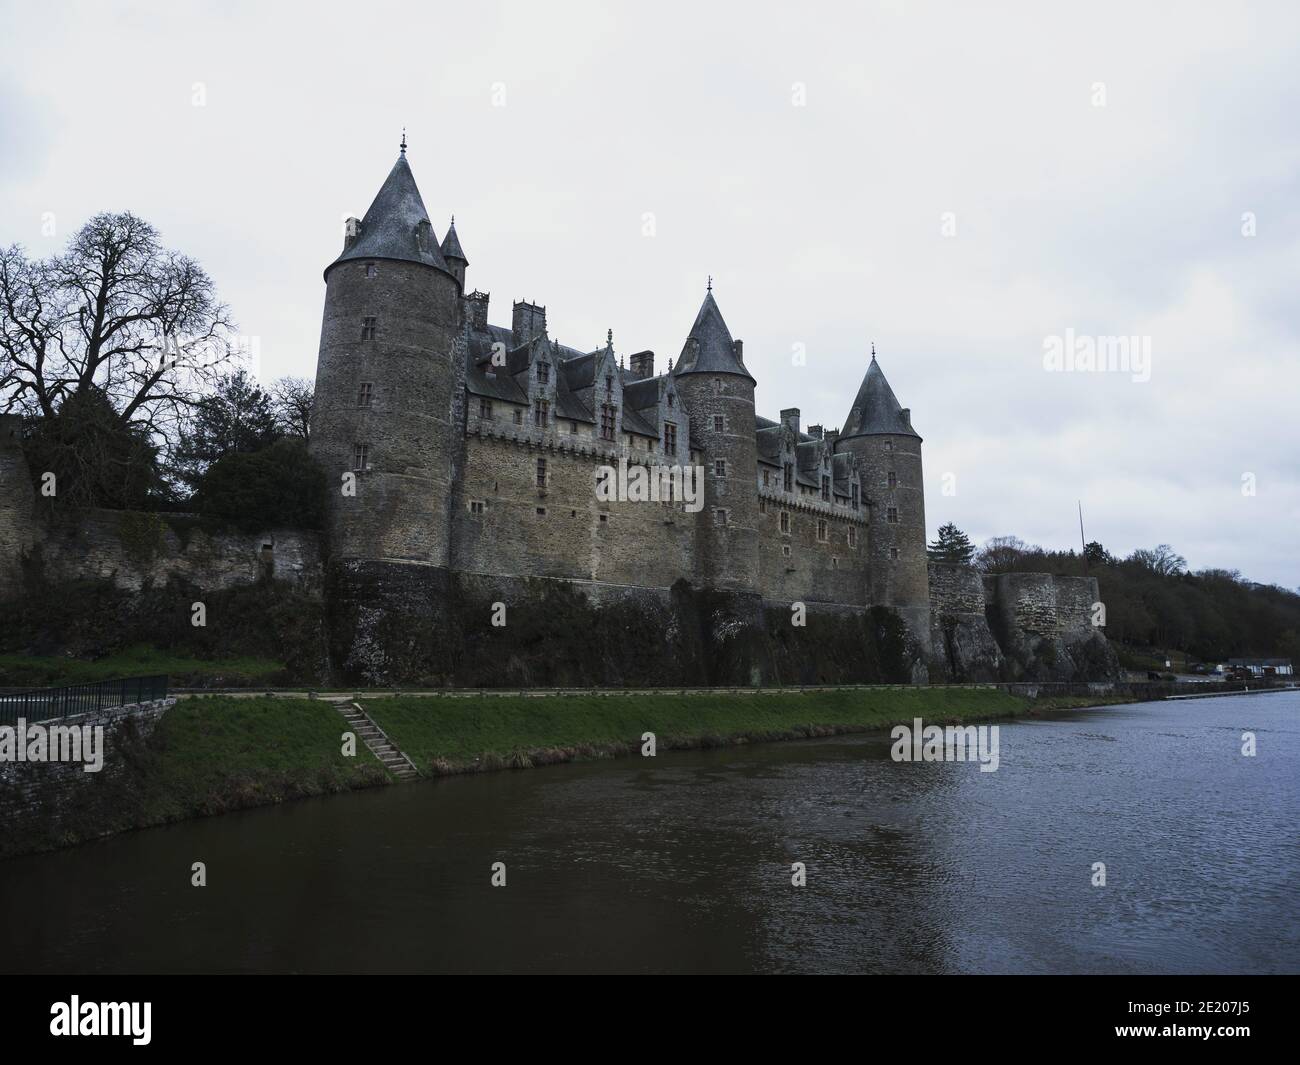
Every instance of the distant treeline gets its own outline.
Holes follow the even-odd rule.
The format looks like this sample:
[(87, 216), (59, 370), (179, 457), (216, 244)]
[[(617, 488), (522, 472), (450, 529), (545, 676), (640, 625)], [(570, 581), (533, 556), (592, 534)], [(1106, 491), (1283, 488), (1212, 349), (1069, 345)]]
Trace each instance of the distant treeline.
[[(1106, 633), (1111, 639), (1128, 645), (1176, 651), (1207, 663), (1233, 657), (1281, 657), (1300, 662), (1300, 593), (1277, 586), (1254, 583), (1235, 570), (1207, 569), (1189, 573), (1185, 560), (1166, 545), (1136, 551), (1125, 558), (1116, 558), (1097, 542), (1086, 545), (1088, 574), (1097, 578), (1106, 613)], [(1085, 561), (1079, 552), (1050, 550), (1009, 537), (993, 538), (972, 556), (974, 564), (985, 572), (1033, 571), (1082, 576)]]

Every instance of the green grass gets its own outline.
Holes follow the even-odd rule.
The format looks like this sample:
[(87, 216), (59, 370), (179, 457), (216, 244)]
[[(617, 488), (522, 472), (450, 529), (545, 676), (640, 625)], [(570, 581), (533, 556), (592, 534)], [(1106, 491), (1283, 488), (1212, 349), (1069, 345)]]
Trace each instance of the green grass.
[(1032, 701), (992, 689), (884, 689), (878, 690), (755, 693), (680, 696), (676, 695), (440, 698), (403, 696), (362, 701), (371, 717), (423, 772), (449, 772), (477, 768), (496, 768), (630, 752), (640, 746), (642, 732), (654, 732), (659, 749), (719, 745), (740, 740), (766, 740), (880, 728), (921, 717), (930, 724), (1014, 716), (1023, 713)]
[(379, 783), (386, 776), (379, 762), (359, 740), (354, 758), (342, 755), (342, 736), (348, 726), (337, 710), (327, 703), (307, 699), (206, 697), (181, 700), (161, 718), (150, 744), (152, 756), (148, 770), (147, 810), (152, 819), (167, 820)]
[(130, 677), (165, 674), (169, 676), (173, 685), (198, 686), (216, 680), (224, 686), (239, 687), (273, 680), (284, 671), (284, 665), (274, 660), (247, 656), (210, 660), (201, 659), (140, 644), (94, 661), (58, 656), (0, 655), (0, 684), (13, 687), (52, 687)]

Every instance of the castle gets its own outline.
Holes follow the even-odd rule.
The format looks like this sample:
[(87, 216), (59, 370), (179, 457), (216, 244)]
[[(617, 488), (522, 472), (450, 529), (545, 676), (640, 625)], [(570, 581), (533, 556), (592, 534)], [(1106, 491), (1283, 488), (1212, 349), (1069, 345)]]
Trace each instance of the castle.
[[(548, 332), (545, 306), (515, 301), (509, 326), (490, 323), (489, 294), (467, 288), (468, 259), (453, 222), (439, 242), (406, 157), (402, 151), (363, 219), (348, 218), (342, 252), (325, 270), (326, 290), (311, 435), (312, 452), (341, 490), (335, 494), (326, 545), (333, 564), (344, 576), (338, 593), (359, 603), (433, 614), (448, 574), (484, 582), (505, 597), (513, 581), (540, 579), (574, 583), (597, 602), (636, 591), (666, 592), (679, 578), (743, 601), (841, 611), (884, 605), (898, 612), (921, 648), (929, 650), (931, 632), (920, 437), (887, 382), (874, 353), (840, 430), (804, 425), (795, 407), (770, 420), (755, 412), (755, 380), (709, 286), (678, 357), (659, 368), (652, 350), (619, 355), (610, 332), (604, 344), (586, 352), (560, 344)], [(651, 502), (598, 499), (597, 470), (623, 463), (652, 470), (687, 465), (702, 471), (702, 508), (677, 497)]]
[[(755, 412), (755, 380), (709, 286), (677, 357), (657, 370), (653, 351), (619, 356), (611, 335), (590, 352), (560, 345), (548, 332), (545, 306), (516, 301), (509, 326), (490, 324), (488, 294), (465, 290), (469, 262), (453, 224), (439, 242), (405, 156), (404, 149), (363, 219), (348, 219), (343, 251), (325, 270), (326, 291), (309, 446), (333, 487), (325, 530), (200, 528), (190, 515), (38, 505), (18, 415), (0, 417), (0, 599), (52, 597), (84, 580), (113, 586), (118, 622), (151, 642), (172, 634), (168, 611), (207, 600), (213, 631), (229, 621), (220, 597), (261, 596), (267, 609), (265, 639), (293, 675), (377, 685), (582, 686), (833, 684), (886, 681), (1095, 680), (1120, 674), (1115, 654), (1093, 621), (1099, 596), (1096, 579), (1040, 573), (982, 574), (973, 567), (927, 563), (920, 436), (888, 385), (874, 352), (840, 430), (803, 425), (797, 408), (764, 419)], [(620, 487), (675, 472), (653, 500), (603, 490), (613, 469)], [(282, 595), (298, 596), (292, 610), (271, 608)]]

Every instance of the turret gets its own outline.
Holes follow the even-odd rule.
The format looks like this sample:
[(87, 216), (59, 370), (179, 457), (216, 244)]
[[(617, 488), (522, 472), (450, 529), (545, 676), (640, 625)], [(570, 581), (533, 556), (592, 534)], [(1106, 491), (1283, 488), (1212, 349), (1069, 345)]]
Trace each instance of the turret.
[(921, 445), (922, 439), (911, 426), (910, 411), (901, 407), (879, 366), (873, 344), (871, 361), (844, 426), (832, 444), (837, 453), (849, 452), (857, 458), (863, 493), (869, 508), (868, 551), (871, 603), (895, 608), (924, 648), (929, 649), (929, 600)]
[[(446, 566), (448, 559), (454, 338), (459, 329), (462, 278), (443, 256), (407, 160), (403, 136), (402, 152), (362, 220), (349, 228), (343, 252), (325, 271), (326, 291), (310, 440), (312, 452), (327, 472), (331, 489), (329, 548), (332, 560), (379, 559)], [(453, 264), (465, 261), (455, 241)]]
[(456, 232), (453, 214), (450, 221), (449, 228), (440, 247), (441, 254), (449, 269), (456, 278), (463, 290), (465, 283), (466, 268), (470, 264), (463, 251)]
[(672, 374), (689, 415), (691, 447), (702, 449), (704, 472), (704, 511), (700, 514), (699, 569), (706, 584), (735, 591), (752, 592), (758, 587), (757, 517), (758, 503), (755, 482), (757, 459), (755, 428), (754, 379), (745, 367), (741, 342), (733, 340), (711, 291), (711, 284)]

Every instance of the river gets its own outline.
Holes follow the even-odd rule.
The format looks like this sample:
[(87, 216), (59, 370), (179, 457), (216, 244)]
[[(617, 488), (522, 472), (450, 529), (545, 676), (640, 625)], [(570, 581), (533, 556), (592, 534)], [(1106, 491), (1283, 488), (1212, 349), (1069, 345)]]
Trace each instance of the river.
[[(976, 763), (895, 763), (885, 734), (729, 748), (443, 779), (309, 800), (143, 831), (0, 864), (0, 970), (23, 972), (572, 972), (640, 971), (973, 973), (1297, 972), (1300, 961), (1300, 691), (1068, 711), (1000, 725), (999, 769), (983, 774)], [(208, 885), (191, 887), (191, 863), (206, 862)], [(790, 883), (795, 861), (807, 866), (806, 887)], [(1106, 887), (1092, 886), (1094, 862), (1106, 863)], [(495, 862), (505, 862), (505, 887), (490, 884)], [(1257, 755), (1240, 753), (1246, 731), (1256, 734)]]

